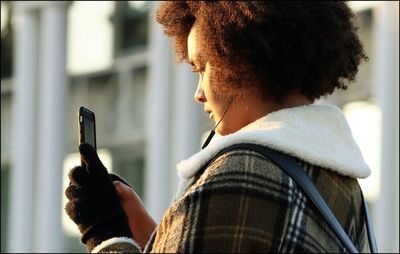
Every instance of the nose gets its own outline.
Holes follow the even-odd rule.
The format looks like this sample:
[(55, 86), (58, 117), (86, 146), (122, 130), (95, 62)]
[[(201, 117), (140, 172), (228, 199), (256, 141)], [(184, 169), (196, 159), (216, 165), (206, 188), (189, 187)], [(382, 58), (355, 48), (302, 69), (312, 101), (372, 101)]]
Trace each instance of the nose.
[(204, 91), (201, 85), (201, 80), (199, 80), (197, 88), (195, 92), (194, 97), (195, 101), (199, 103), (205, 103), (207, 101), (205, 96)]

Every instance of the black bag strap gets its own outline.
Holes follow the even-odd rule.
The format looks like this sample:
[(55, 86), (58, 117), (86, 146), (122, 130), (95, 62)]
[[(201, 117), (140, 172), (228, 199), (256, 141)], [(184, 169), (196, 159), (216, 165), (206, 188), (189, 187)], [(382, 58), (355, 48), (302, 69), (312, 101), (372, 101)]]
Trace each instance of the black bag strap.
[[(349, 252), (354, 253), (358, 253), (357, 249), (333, 214), (316, 188), (312, 181), (304, 171), (297, 163), (295, 158), (289, 156), (261, 145), (245, 143), (237, 144), (228, 147), (219, 152), (210, 162), (211, 162), (220, 155), (234, 149), (243, 148), (257, 152), (265, 156), (282, 169), (300, 186), (328, 223), (337, 236), (341, 241)], [(377, 253), (377, 247), (368, 211), (361, 189), (360, 190), (366, 222), (367, 232), (371, 253)]]

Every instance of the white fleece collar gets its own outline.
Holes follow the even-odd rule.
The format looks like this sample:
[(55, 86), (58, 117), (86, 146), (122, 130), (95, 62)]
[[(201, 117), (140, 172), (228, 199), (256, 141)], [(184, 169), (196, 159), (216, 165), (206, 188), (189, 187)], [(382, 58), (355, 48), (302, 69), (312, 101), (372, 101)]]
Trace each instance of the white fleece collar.
[(253, 143), (266, 146), (273, 149), (289, 154), (313, 165), (320, 166), (344, 175), (359, 178), (367, 178), (370, 174), (370, 170), (363, 158), (360, 150), (353, 138), (349, 127), (345, 117), (341, 110), (335, 106), (310, 104), (310, 105), (279, 110), (271, 113), (246, 126), (235, 133), (224, 136), (216, 136), (206, 148), (198, 152), (188, 159), (180, 162), (177, 166), (178, 174), (181, 178), (191, 178), (199, 170), (214, 156), (223, 149), (231, 145), (241, 143)]

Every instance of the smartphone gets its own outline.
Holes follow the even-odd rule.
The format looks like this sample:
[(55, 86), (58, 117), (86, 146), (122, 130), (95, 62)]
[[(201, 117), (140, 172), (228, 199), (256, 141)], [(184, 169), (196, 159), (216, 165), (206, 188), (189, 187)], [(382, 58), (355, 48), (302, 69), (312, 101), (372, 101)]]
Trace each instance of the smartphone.
[[(83, 106), (82, 105), (79, 109), (78, 115), (79, 131), (79, 144), (83, 144), (84, 143), (92, 145), (92, 146), (96, 151), (96, 136), (95, 117), (95, 113), (88, 109)], [(82, 166), (84, 166), (83, 160), (82, 162)]]

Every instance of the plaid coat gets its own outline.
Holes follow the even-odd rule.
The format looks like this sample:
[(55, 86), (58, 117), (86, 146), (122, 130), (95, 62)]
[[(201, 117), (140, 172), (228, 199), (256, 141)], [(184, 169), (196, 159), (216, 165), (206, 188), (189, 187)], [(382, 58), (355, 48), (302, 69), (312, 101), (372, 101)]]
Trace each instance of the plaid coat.
[[(166, 253), (189, 252), (211, 252), (215, 253), (230, 252), (347, 252), (328, 225), (295, 182), (282, 170), (261, 154), (244, 148), (238, 148), (220, 155), (202, 171), (196, 171), (182, 176), (190, 180), (188, 184), (166, 212), (145, 248), (145, 252)], [(296, 156), (299, 164), (311, 178), (325, 201), (360, 252), (369, 252), (364, 215), (362, 209), (360, 189), (356, 178), (368, 176), (369, 172), (354, 141), (342, 113), (336, 108), (312, 105), (305, 107), (289, 109), (270, 114), (250, 126), (256, 132), (248, 133), (239, 132), (229, 137), (225, 137), (203, 150), (192, 162), (197, 162), (216, 147), (226, 147), (228, 143), (241, 141), (272, 145), (278, 150), (289, 151), (296, 147)], [(139, 250), (132, 245), (116, 243), (101, 249), (100, 252), (115, 251), (135, 252)], [(195, 169), (199, 164), (195, 163), (188, 165)], [(287, 140), (293, 133), (295, 138)]]
[[(196, 176), (188, 187), (186, 193), (175, 201), (165, 214), (150, 241), (146, 247), (145, 252), (165, 253), (218, 252), (302, 252), (337, 253), (346, 251), (326, 222), (319, 214), (294, 181), (283, 171), (262, 155), (250, 150), (240, 149), (223, 154), (207, 167), (203, 173)], [(313, 181), (330, 208), (357, 248), (362, 252), (369, 252), (369, 248), (361, 205), (360, 190), (356, 179), (340, 175), (329, 170), (326, 170), (298, 161)], [(126, 245), (122, 251), (135, 252), (132, 246)], [(116, 250), (116, 246), (108, 246), (108, 250)]]
[[(346, 251), (326, 222), (318, 213), (293, 180), (279, 168), (262, 155), (252, 151), (241, 149), (234, 151), (228, 152), (215, 160), (201, 175), (197, 176), (184, 195), (178, 199), (166, 213), (158, 227), (154, 237), (145, 251), (170, 253), (183, 252), (294, 252), (342, 252)], [(347, 233), (360, 251), (365, 252), (369, 250), (361, 204), (360, 190), (356, 179), (343, 176), (328, 170), (321, 169), (299, 161), (300, 164), (315, 183), (317, 188)]]

